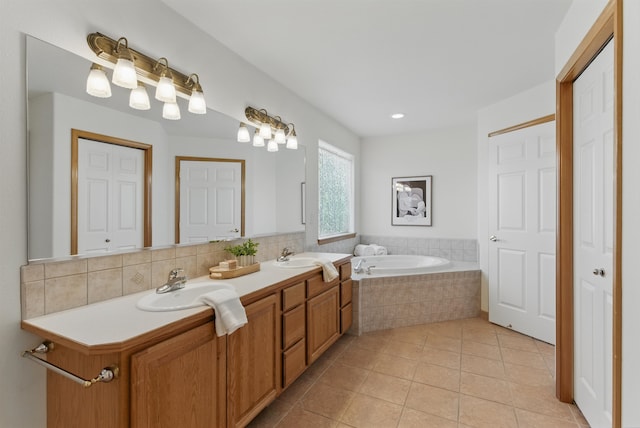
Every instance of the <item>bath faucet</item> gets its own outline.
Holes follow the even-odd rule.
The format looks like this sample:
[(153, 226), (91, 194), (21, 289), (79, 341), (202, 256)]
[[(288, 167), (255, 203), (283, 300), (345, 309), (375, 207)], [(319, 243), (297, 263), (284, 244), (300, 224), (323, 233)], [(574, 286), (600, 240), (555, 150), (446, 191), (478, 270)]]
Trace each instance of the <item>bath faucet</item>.
[(373, 265), (369, 265), (371, 266), (367, 266), (366, 271), (367, 275), (371, 275), (371, 268), (375, 268), (377, 266)]
[(167, 283), (161, 286), (156, 289), (156, 293), (161, 294), (174, 291), (180, 289), (184, 288), (187, 281), (187, 277), (184, 272), (183, 268), (178, 268), (170, 271), (168, 278)]
[(361, 264), (366, 263), (366, 259), (360, 259), (354, 268), (354, 273), (362, 273), (364, 268)]
[(281, 255), (275, 260), (279, 262), (284, 262), (289, 260), (289, 256), (294, 255), (294, 252), (289, 249), (288, 247), (284, 247), (282, 250)]

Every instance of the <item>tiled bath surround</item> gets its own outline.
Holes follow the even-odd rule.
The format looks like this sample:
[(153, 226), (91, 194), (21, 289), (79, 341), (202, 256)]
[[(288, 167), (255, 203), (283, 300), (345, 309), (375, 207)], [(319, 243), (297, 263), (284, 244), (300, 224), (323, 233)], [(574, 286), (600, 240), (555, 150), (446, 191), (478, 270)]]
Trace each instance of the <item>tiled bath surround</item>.
[(358, 281), (353, 281), (353, 324), (349, 332), (356, 335), (374, 331), (444, 321), (476, 317), (480, 314), (480, 270), (465, 271), (386, 277), (362, 278)]
[(410, 238), (361, 235), (359, 244), (375, 244), (383, 246), (387, 248), (388, 254), (403, 255), (421, 255), (441, 257), (454, 261), (478, 262), (478, 249), (477, 240), (473, 239), (449, 239), (427, 238)]
[[(21, 267), (21, 288), (22, 318), (27, 319), (93, 303), (158, 287), (166, 282), (169, 271), (175, 268), (183, 268), (188, 277), (197, 277), (209, 274), (209, 268), (230, 257), (223, 249), (238, 242), (231, 241), (204, 244), (180, 245), (157, 249), (148, 249), (127, 253), (88, 257), (81, 256), (51, 261), (36, 261)], [(259, 243), (257, 261), (265, 261), (276, 258), (285, 246), (296, 252), (302, 252), (304, 248), (305, 232), (252, 238)]]

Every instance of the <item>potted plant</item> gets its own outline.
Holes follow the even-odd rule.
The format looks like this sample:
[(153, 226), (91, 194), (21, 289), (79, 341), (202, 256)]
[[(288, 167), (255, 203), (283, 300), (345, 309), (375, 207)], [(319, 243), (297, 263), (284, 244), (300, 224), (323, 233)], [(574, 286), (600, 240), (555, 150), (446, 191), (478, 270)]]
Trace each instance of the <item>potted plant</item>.
[(257, 248), (259, 244), (249, 239), (240, 244), (233, 246), (228, 246), (223, 249), (231, 254), (235, 256), (240, 266), (247, 266), (251, 265), (255, 263), (255, 256), (257, 252)]

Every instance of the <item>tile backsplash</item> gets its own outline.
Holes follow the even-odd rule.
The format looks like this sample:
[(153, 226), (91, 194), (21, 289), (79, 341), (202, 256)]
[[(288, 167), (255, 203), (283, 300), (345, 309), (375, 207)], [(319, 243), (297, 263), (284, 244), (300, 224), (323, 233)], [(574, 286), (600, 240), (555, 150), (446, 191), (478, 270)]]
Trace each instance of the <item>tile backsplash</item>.
[[(22, 318), (27, 319), (93, 303), (158, 287), (166, 282), (169, 271), (175, 268), (183, 268), (189, 278), (207, 275), (210, 268), (231, 257), (224, 249), (227, 245), (235, 245), (235, 241), (200, 244), (181, 245), (103, 256), (82, 256), (51, 260), (36, 261), (21, 267), (21, 292)], [(257, 261), (264, 261), (277, 258), (283, 247), (288, 247), (295, 252), (304, 252), (305, 233), (301, 232), (252, 238), (255, 242), (259, 243)]]
[(396, 237), (365, 235), (360, 235), (360, 244), (375, 244), (383, 246), (387, 248), (388, 254), (405, 255), (422, 255), (440, 257), (455, 261), (478, 262), (478, 245), (476, 239), (450, 239), (428, 238), (416, 238)]

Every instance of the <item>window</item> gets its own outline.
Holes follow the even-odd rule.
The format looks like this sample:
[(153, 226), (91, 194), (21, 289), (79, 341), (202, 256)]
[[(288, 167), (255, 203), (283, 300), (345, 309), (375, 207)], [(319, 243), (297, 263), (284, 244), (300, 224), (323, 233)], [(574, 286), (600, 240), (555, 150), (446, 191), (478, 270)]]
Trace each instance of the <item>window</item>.
[(318, 159), (319, 195), (319, 240), (354, 233), (354, 177), (353, 156), (323, 141), (319, 141)]

